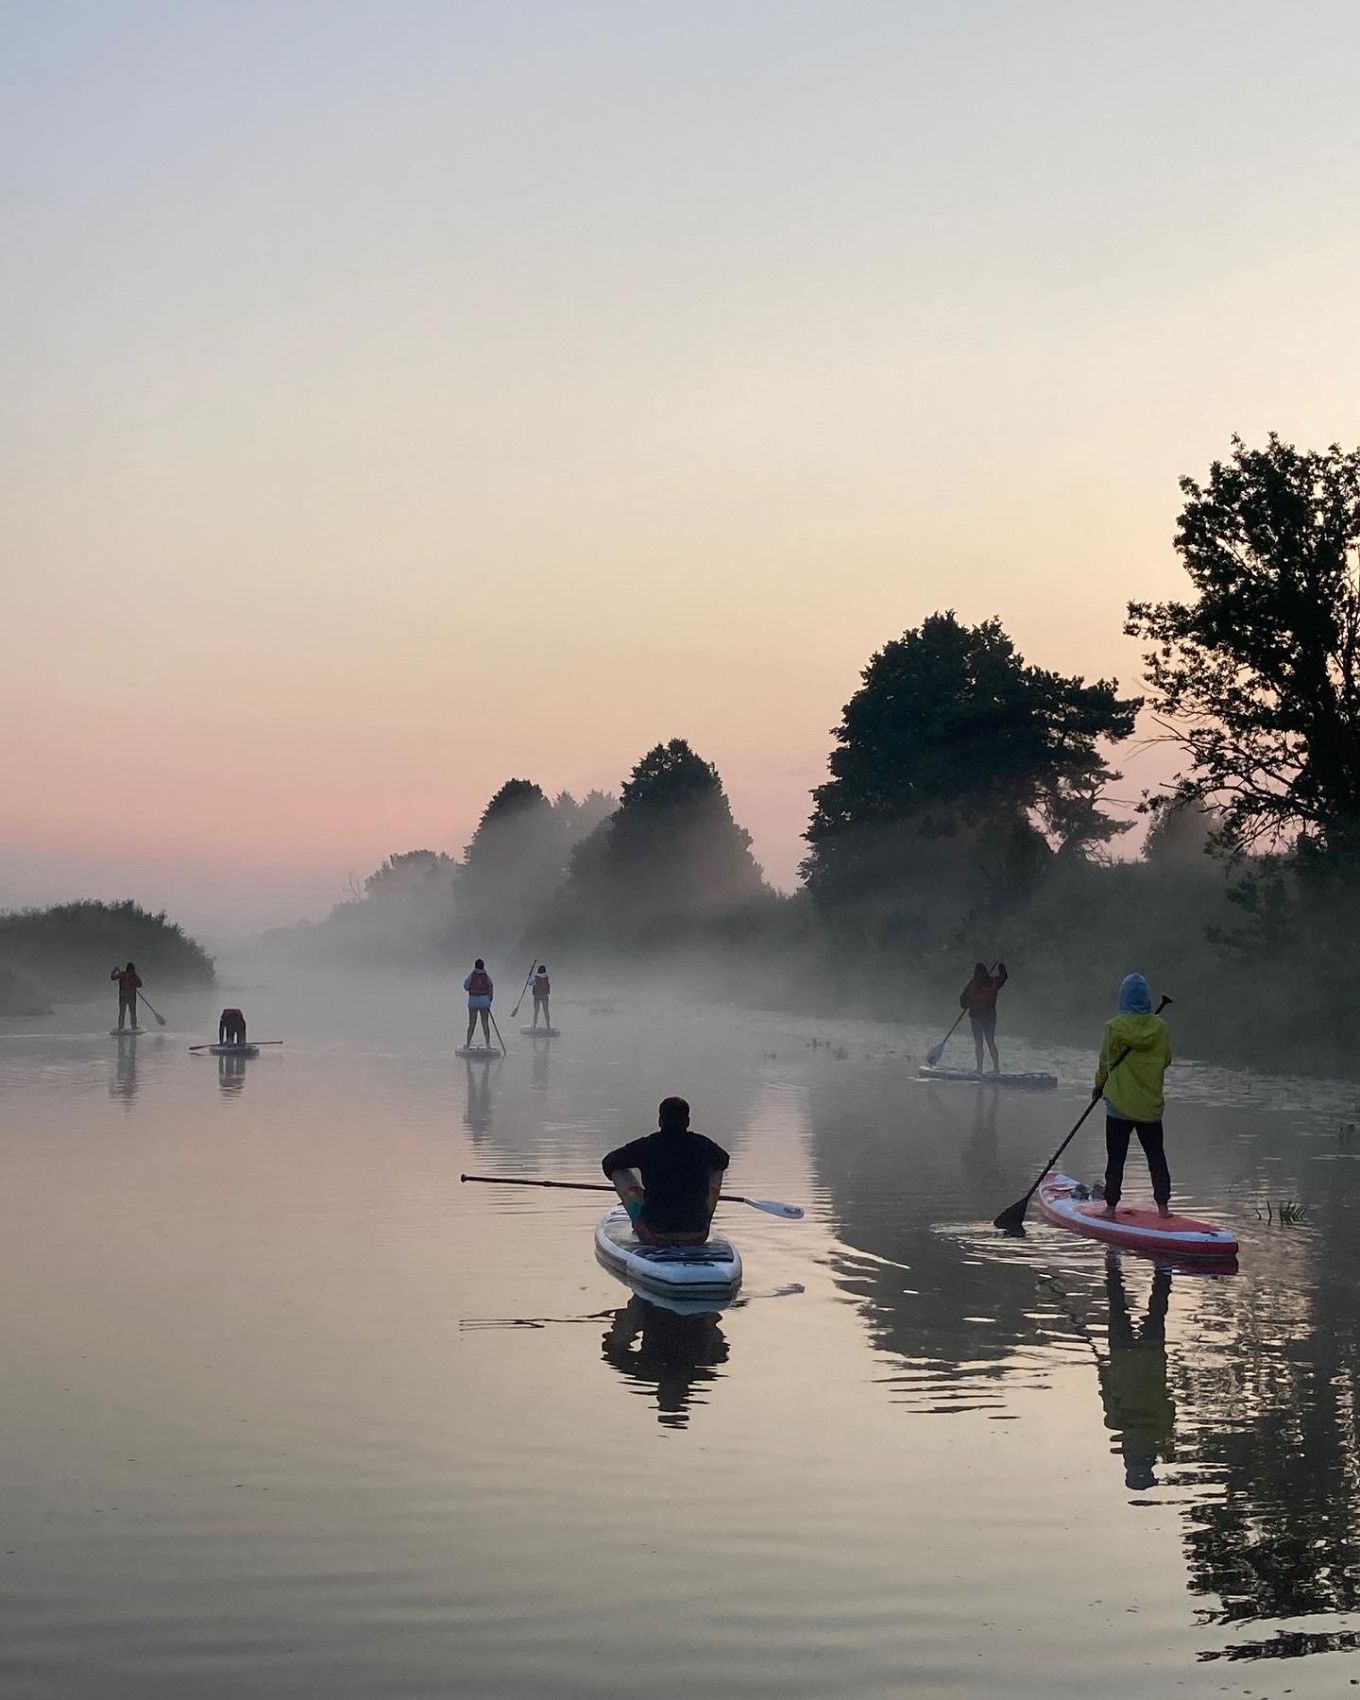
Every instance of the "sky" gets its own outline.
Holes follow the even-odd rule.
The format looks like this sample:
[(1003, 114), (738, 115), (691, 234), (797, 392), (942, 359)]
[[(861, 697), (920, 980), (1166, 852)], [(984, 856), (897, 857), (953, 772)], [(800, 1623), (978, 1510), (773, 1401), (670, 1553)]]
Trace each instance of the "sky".
[[(1273, 430), (1307, 448), (1359, 441), (1360, 11), (1350, 5), (826, 0), (164, 3), (0, 0), (0, 555), (1, 905), (127, 895), (213, 935), (316, 916), (394, 850), (462, 847), (489, 795), (511, 775), (557, 789), (615, 788), (647, 747), (680, 735), (715, 762), (770, 878), (788, 889), (839, 714), (873, 651), (938, 608), (1000, 618), (1030, 662), (1137, 687), (1139, 650), (1120, 631), (1125, 601), (1186, 590), (1172, 547), (1181, 478)], [(1130, 800), (1168, 758), (1156, 749), (1120, 759)]]

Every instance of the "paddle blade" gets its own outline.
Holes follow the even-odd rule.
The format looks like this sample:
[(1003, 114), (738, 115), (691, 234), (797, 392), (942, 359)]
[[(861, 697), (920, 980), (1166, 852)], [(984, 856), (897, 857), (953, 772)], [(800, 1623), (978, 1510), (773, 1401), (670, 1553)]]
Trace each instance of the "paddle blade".
[(995, 1218), (993, 1226), (1007, 1233), (1017, 1233), (1022, 1232), (1029, 1199), (1028, 1195), (1006, 1209)]
[(799, 1220), (804, 1218), (805, 1213), (802, 1207), (777, 1201), (761, 1200), (743, 1198), (739, 1201), (766, 1213), (787, 1220)]
[(943, 1053), (945, 1047), (943, 1041), (933, 1047), (928, 1051), (926, 1061), (928, 1066), (932, 1068), (937, 1066)]

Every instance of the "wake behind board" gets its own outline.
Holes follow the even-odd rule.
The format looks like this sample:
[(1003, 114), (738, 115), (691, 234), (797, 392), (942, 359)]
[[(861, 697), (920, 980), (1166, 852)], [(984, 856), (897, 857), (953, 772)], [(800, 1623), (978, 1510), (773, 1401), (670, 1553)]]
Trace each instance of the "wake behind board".
[(945, 1068), (922, 1065), (917, 1072), (920, 1079), (957, 1082), (1034, 1090), (1056, 1089), (1058, 1083), (1055, 1075), (1045, 1072), (1023, 1072), (1007, 1073), (985, 1072), (981, 1074), (974, 1070)]
[(1043, 1215), (1055, 1225), (1109, 1243), (1156, 1255), (1231, 1261), (1238, 1255), (1238, 1241), (1231, 1231), (1200, 1220), (1175, 1214), (1163, 1219), (1153, 1206), (1119, 1204), (1114, 1218), (1106, 1217), (1104, 1201), (1093, 1197), (1087, 1188), (1067, 1175), (1052, 1174), (1039, 1185), (1037, 1195)]
[(724, 1305), (734, 1300), (740, 1288), (743, 1269), (739, 1252), (730, 1242), (714, 1238), (700, 1245), (650, 1245), (638, 1240), (624, 1206), (618, 1205), (601, 1219), (595, 1229), (596, 1257), (603, 1266), (640, 1294), (694, 1304)]
[(490, 1060), (499, 1058), (503, 1053), (499, 1048), (480, 1046), (463, 1046), (456, 1049), (455, 1054), (461, 1058), (473, 1060)]
[(145, 1034), (148, 1030), (138, 1027), (130, 1028), (115, 1028), (109, 1030), (111, 1036), (118, 1038), (133, 1037)]
[(523, 1035), (533, 1037), (554, 1038), (560, 1036), (560, 1030), (554, 1027), (541, 1027), (523, 1026), (520, 1030)]

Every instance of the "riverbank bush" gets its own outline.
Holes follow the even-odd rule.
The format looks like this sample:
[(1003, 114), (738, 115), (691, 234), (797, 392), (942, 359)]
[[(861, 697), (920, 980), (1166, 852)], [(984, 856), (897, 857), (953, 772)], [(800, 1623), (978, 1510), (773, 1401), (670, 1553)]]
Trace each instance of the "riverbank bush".
[(164, 913), (151, 913), (129, 900), (112, 903), (84, 900), (43, 909), (34, 908), (0, 913), (0, 970), (19, 982), (22, 996), (38, 994), (38, 1009), (9, 1013), (37, 1013), (53, 1001), (70, 1001), (104, 992), (112, 964), (132, 959), (149, 987), (211, 985), (214, 979), (213, 958)]

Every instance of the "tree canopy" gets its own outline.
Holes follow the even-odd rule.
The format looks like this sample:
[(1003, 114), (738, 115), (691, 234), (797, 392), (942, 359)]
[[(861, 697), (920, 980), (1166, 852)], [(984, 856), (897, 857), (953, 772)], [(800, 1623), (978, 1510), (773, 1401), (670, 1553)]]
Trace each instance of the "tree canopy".
[(620, 927), (681, 918), (749, 901), (766, 891), (761, 871), (750, 852), (751, 836), (735, 822), (717, 768), (694, 752), (685, 740), (677, 738), (653, 747), (641, 758), (622, 787), (620, 805), (573, 853), (567, 897), (575, 915), (591, 914), (603, 929), (616, 935)]
[(1250, 449), (1236, 436), (1229, 461), (1213, 463), (1206, 484), (1181, 479), (1185, 502), (1174, 543), (1196, 593), (1195, 601), (1130, 602), (1125, 632), (1150, 644), (1144, 658), (1153, 704), (1188, 761), (1177, 796), (1217, 802), (1225, 814), (1221, 837), (1238, 849), (1290, 840), (1301, 834), (1331, 851), (1360, 851), (1360, 595), (1355, 554), (1360, 538), (1360, 454), (1334, 446), (1322, 452), (1301, 452), (1272, 433), (1263, 449)]
[(1104, 787), (1115, 778), (1099, 747), (1129, 737), (1140, 701), (1119, 698), (1114, 680), (1086, 681), (1027, 665), (996, 618), (965, 627), (951, 611), (934, 614), (872, 656), (834, 734), (838, 746), (828, 760), (832, 778), (814, 791), (814, 811), (805, 836), (812, 849), (802, 869), (818, 901), (870, 900), (897, 883), (934, 881), (948, 863), (974, 862), (980, 885), (998, 895), (1048, 850), (1076, 857), (1125, 829), (1099, 806)]

